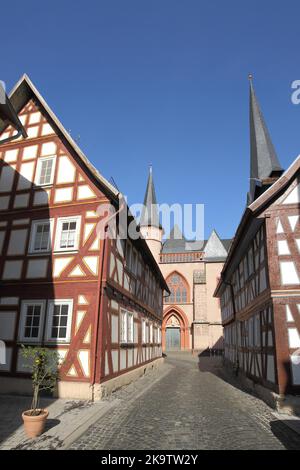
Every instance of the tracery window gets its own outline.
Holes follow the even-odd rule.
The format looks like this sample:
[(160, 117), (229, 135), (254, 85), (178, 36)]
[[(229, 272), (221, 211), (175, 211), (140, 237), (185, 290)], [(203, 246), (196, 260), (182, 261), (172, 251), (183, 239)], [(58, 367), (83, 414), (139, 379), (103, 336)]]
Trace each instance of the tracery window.
[(167, 303), (173, 303), (180, 304), (189, 302), (189, 289), (187, 283), (183, 277), (181, 275), (177, 273), (173, 273), (168, 277), (167, 281), (170, 291), (170, 295), (166, 300)]

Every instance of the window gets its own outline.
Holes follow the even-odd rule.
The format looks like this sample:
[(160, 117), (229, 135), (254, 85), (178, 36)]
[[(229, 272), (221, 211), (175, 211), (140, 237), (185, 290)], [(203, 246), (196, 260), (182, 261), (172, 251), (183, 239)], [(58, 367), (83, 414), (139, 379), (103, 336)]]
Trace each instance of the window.
[(161, 329), (159, 328), (157, 328), (157, 343), (159, 343), (160, 345), (161, 341)]
[(133, 343), (134, 341), (134, 320), (133, 313), (129, 312), (125, 310), (121, 310), (120, 334), (120, 342), (123, 343)]
[(47, 340), (52, 342), (69, 342), (70, 340), (72, 312), (73, 303), (72, 300), (51, 300), (48, 304), (48, 315), (47, 336)]
[(127, 336), (127, 340), (129, 343), (133, 343), (134, 341), (134, 320), (133, 315), (132, 313), (128, 313), (127, 324), (128, 330)]
[(127, 313), (125, 310), (121, 310), (121, 314), (120, 331), (120, 342), (122, 343), (126, 343), (127, 341)]
[(30, 253), (40, 253), (49, 251), (51, 247), (51, 237), (53, 225), (53, 220), (41, 220), (39, 221), (34, 221), (32, 224), (31, 235), (29, 249)]
[(142, 343), (145, 344), (146, 342), (146, 322), (143, 318), (142, 323)]
[(166, 300), (167, 303), (174, 303), (181, 304), (189, 302), (189, 297), (188, 292), (189, 292), (187, 283), (183, 277), (176, 273), (169, 275), (167, 281), (170, 291), (170, 295)]
[(45, 308), (45, 301), (41, 300), (29, 300), (22, 302), (21, 311), (21, 316), (19, 334), (19, 340), (26, 342), (35, 343), (41, 341)]
[(52, 156), (51, 157), (43, 158), (38, 159), (36, 175), (36, 181), (35, 181), (37, 185), (49, 185), (53, 183), (54, 172), (55, 162), (55, 158), (56, 157)]
[(56, 238), (55, 249), (57, 251), (64, 251), (77, 250), (79, 244), (80, 222), (80, 217), (70, 217), (65, 219), (58, 219), (57, 224)]
[(149, 332), (149, 342), (152, 343), (153, 343), (153, 325), (154, 324), (150, 323)]

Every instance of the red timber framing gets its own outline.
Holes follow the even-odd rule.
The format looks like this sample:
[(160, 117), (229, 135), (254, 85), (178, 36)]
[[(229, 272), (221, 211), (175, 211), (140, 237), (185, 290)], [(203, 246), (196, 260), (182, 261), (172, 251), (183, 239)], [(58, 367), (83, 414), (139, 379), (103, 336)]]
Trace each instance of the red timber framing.
[[(284, 174), (264, 193), (248, 207), (238, 228), (234, 243), (231, 249), (215, 294), (221, 297), (222, 320), (224, 328), (225, 342), (225, 353), (228, 360), (239, 365), (248, 377), (282, 395), (300, 393), (300, 231), (300, 159), (298, 158)], [(250, 236), (253, 225), (262, 220), (263, 224), (259, 230), (264, 233), (263, 253), (264, 260), (260, 259), (254, 274), (245, 282), (243, 275), (245, 268), (243, 264), (247, 258), (249, 246), (253, 246), (255, 259), (255, 241), (257, 234)], [(263, 290), (258, 288), (260, 284), (259, 275), (265, 269), (266, 277)], [(243, 244), (243, 240), (247, 239), (247, 233), (250, 242)], [(257, 245), (256, 250), (258, 260), (260, 250)], [(237, 264), (237, 257), (239, 262), (238, 268), (233, 269)]]
[[(60, 371), (62, 382), (85, 383), (89, 387), (124, 373), (161, 356), (162, 294), (167, 285), (144, 240), (115, 242), (108, 237), (101, 239), (98, 228), (105, 214), (105, 207), (109, 203), (118, 208), (119, 202), (118, 191), (95, 170), (50, 109), (28, 78), (24, 75), (12, 93), (11, 98), (28, 135), (28, 139), (16, 141), (0, 146), (0, 339), (6, 343), (6, 364), (0, 366), (0, 378), (29, 377), (19, 352), (21, 344), (33, 345), (41, 344), (58, 350), (62, 360)], [(128, 332), (121, 338), (120, 312), (128, 314)], [(12, 135), (13, 128), (0, 129), (0, 138)], [(147, 335), (142, 342), (141, 325), (145, 318)], [(115, 248), (124, 242), (124, 251)]]
[[(159, 280), (148, 267), (144, 254), (136, 249), (134, 242), (118, 239), (116, 240), (107, 239), (107, 244), (109, 252), (107, 274), (105, 279), (103, 300), (105, 304), (103, 308), (102, 317), (103, 338), (105, 343), (102, 349), (102, 357), (101, 382), (105, 381), (125, 372), (130, 369), (134, 369), (161, 356), (162, 293)], [(121, 315), (127, 312), (130, 317), (132, 316), (133, 325), (132, 338), (127, 337), (122, 340), (120, 336), (121, 332), (118, 326), (121, 322)]]

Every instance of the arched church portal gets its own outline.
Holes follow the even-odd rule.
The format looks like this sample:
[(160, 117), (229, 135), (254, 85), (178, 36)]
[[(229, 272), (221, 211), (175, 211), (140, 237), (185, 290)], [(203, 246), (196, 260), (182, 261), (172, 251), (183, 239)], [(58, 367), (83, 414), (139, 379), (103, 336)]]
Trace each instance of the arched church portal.
[(182, 310), (177, 307), (169, 307), (164, 313), (162, 328), (162, 346), (164, 351), (175, 351), (189, 349), (189, 327), (187, 318), (185, 314)]

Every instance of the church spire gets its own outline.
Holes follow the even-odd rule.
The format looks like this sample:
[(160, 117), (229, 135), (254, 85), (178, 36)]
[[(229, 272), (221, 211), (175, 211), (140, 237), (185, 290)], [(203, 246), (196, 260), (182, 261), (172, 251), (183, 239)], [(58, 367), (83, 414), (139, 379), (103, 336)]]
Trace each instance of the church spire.
[(275, 178), (279, 177), (282, 174), (283, 170), (280, 164), (261, 111), (253, 86), (253, 79), (252, 75), (249, 75), (250, 87), (250, 146), (251, 152), (250, 175), (250, 190), (248, 194), (248, 205), (261, 194), (267, 186), (273, 183)]
[(152, 165), (150, 165), (147, 186), (144, 201), (144, 205), (141, 216), (140, 222), (140, 226), (147, 226), (160, 227), (158, 210), (156, 196), (153, 178)]

